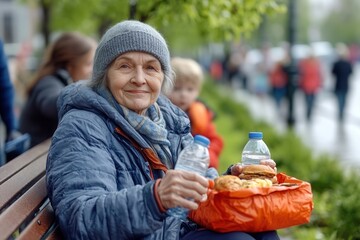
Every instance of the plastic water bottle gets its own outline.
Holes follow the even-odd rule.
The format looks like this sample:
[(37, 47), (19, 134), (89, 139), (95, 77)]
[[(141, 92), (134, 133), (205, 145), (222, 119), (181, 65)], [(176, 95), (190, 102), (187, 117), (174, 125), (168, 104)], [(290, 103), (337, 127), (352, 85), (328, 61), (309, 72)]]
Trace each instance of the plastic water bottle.
[[(210, 143), (209, 139), (201, 135), (195, 135), (193, 143), (184, 148), (180, 153), (176, 164), (175, 166), (175, 170), (180, 170), (194, 172), (200, 174), (201, 176), (205, 176), (210, 162), (208, 147)], [(186, 219), (189, 209), (178, 207), (172, 208), (167, 211), (168, 215), (182, 219)]]
[(242, 152), (242, 163), (243, 165), (247, 165), (260, 164), (260, 161), (263, 160), (271, 159), (271, 155), (269, 150), (267, 146), (263, 140), (263, 133), (261, 132), (250, 132), (249, 135), (249, 139), (244, 148)]

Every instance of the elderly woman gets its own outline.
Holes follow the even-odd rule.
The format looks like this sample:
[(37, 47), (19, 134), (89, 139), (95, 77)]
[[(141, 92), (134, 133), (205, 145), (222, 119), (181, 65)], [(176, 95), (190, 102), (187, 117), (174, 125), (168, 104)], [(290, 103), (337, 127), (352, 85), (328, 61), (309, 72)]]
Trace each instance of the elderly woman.
[[(157, 31), (148, 25), (135, 21), (123, 21), (109, 29), (101, 39), (95, 54), (92, 80), (71, 85), (64, 89), (58, 101), (60, 123), (53, 137), (47, 164), (47, 180), (49, 196), (64, 236), (69, 239), (250, 239), (255, 239), (249, 234), (239, 232), (222, 234), (202, 229), (190, 220), (183, 222), (166, 214), (167, 209), (179, 206), (191, 209), (196, 209), (203, 196), (207, 191), (209, 183), (206, 178), (191, 172), (177, 171), (173, 169), (180, 151), (192, 141), (189, 121), (185, 114), (160, 93), (168, 88), (172, 80), (172, 71), (170, 65), (170, 56), (165, 40)], [(278, 239), (276, 231), (258, 234), (265, 239)]]

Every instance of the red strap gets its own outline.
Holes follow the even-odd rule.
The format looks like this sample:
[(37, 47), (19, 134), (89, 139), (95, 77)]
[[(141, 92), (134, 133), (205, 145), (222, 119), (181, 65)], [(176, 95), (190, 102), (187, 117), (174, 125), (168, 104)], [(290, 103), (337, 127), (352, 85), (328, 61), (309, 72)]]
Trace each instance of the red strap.
[(135, 141), (131, 138), (125, 134), (121, 128), (117, 127), (115, 130), (116, 132), (124, 137), (131, 142), (136, 149), (142, 154), (145, 159), (149, 162), (151, 169), (159, 169), (164, 171), (165, 172), (168, 170), (166, 166), (162, 163), (151, 148), (143, 148)]
[(156, 201), (157, 204), (159, 208), (160, 212), (164, 213), (165, 211), (166, 213), (166, 210), (162, 204), (161, 199), (160, 201), (160, 197), (157, 190), (159, 185), (161, 181), (161, 179), (157, 179), (154, 186), (154, 194)]

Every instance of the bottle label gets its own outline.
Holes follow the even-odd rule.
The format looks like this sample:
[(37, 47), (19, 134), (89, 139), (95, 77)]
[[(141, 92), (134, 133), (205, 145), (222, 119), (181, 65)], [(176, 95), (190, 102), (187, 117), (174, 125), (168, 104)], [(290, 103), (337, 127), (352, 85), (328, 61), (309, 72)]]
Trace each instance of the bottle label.
[(205, 176), (207, 167), (209, 167), (205, 165), (207, 164), (200, 163), (202, 162), (186, 161), (187, 160), (183, 161), (181, 165), (176, 165), (175, 169), (177, 170), (181, 170), (186, 171), (199, 173), (200, 175)]
[(251, 165), (260, 164), (261, 160), (268, 160), (269, 158), (269, 156), (267, 155), (261, 155), (247, 154), (243, 154), (242, 159), (242, 164), (245, 165)]

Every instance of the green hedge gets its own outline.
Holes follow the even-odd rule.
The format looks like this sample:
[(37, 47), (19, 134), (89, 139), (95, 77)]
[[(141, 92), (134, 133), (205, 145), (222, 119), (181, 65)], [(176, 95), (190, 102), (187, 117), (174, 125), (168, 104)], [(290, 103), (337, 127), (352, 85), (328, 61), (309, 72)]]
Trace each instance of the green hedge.
[(262, 131), (264, 134), (264, 139), (270, 149), (272, 157), (277, 163), (278, 171), (311, 183), (314, 197), (314, 201), (315, 207), (309, 224), (283, 229), (278, 232), (283, 236), (288, 236), (292, 239), (360, 239), (360, 183), (360, 177), (355, 171), (345, 174), (343, 170), (339, 165), (338, 160), (326, 155), (316, 156), (311, 151), (301, 140), (295, 133), (289, 130), (284, 133), (280, 133), (268, 124), (262, 121), (254, 120), (246, 106), (234, 101), (232, 97), (232, 90), (225, 86), (217, 84), (211, 81), (207, 81), (202, 89), (201, 99), (205, 101), (214, 111), (216, 115), (215, 122), (218, 132), (224, 137), (224, 149), (220, 158), (220, 173), (224, 172), (228, 166), (241, 160), (241, 151), (247, 141), (247, 136), (249, 131)]

